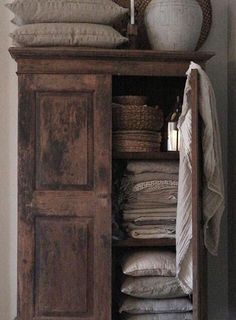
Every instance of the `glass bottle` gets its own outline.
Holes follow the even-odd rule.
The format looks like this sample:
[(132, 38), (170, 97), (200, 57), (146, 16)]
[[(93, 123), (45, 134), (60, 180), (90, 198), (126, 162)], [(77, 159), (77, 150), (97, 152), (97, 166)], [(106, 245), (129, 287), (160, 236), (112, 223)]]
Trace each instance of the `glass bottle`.
[(181, 114), (182, 104), (178, 95), (173, 109), (166, 119), (167, 125), (167, 151), (179, 151), (180, 141), (179, 133), (178, 130), (177, 126), (179, 118)]

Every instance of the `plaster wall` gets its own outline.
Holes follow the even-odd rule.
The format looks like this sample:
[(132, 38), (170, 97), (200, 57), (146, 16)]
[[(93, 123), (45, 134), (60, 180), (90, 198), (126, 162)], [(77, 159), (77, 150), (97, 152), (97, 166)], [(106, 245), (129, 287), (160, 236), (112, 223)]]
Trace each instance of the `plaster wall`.
[[(4, 6), (4, 0), (1, 0), (0, 7), (0, 147), (1, 145), (0, 154), (0, 320), (13, 320), (16, 314), (16, 275), (17, 217), (16, 213), (17, 209), (17, 183), (16, 179), (17, 159), (17, 78), (15, 74), (16, 68), (15, 62), (9, 56), (8, 51), (11, 41), (8, 37), (8, 35), (14, 27), (10, 24), (11, 15)], [(210, 36), (206, 44), (201, 50), (208, 50), (213, 51), (217, 54), (208, 65), (207, 70), (216, 92), (223, 146), (224, 162), (225, 173), (226, 172), (227, 154), (227, 17), (228, 13), (227, 8), (228, 3), (227, 0), (212, 0), (213, 12), (213, 24)], [(227, 294), (227, 215), (225, 214), (222, 226), (222, 234), (218, 258), (209, 257), (209, 320), (227, 320), (227, 305), (228, 301)], [(230, 1), (235, 5), (235, 0)], [(236, 26), (234, 35), (236, 34)]]

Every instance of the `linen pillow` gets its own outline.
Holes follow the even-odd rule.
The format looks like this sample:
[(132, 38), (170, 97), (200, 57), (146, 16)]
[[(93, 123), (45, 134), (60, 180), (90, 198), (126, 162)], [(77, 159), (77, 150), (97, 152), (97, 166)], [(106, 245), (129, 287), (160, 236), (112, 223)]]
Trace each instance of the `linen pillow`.
[(156, 276), (158, 277), (126, 277), (122, 285), (121, 290), (122, 293), (135, 297), (142, 298), (156, 298), (160, 299), (167, 298), (173, 298), (182, 297), (186, 296), (179, 283), (178, 279), (175, 277), (162, 277)]
[(19, 26), (26, 24), (54, 22), (72, 22), (106, 24), (110, 25), (114, 23), (127, 13), (128, 9), (121, 7), (114, 2), (109, 0), (15, 0), (14, 2), (6, 5), (15, 15), (15, 19), (11, 21)]
[(123, 319), (128, 320), (191, 320), (193, 319), (191, 311), (187, 313), (175, 313), (157, 314), (138, 315), (128, 315)]
[(80, 46), (104, 48), (114, 48), (129, 40), (122, 36), (115, 30), (111, 26), (106, 26), (93, 24), (57, 23), (51, 23), (45, 24), (34, 24), (23, 26), (14, 31), (15, 32), (10, 35), (16, 44), (22, 46)]
[(168, 299), (160, 299), (162, 300), (154, 299), (140, 299), (127, 297), (124, 301), (120, 309), (119, 310), (120, 313), (125, 312), (131, 314), (144, 314), (165, 313), (169, 313), (176, 312), (174, 313), (183, 312), (187, 312), (192, 311), (192, 305), (189, 299), (188, 298)]
[(132, 276), (176, 276), (176, 256), (174, 252), (168, 251), (157, 251), (151, 250), (149, 251), (138, 251), (126, 256), (122, 264), (122, 270), (124, 274)]

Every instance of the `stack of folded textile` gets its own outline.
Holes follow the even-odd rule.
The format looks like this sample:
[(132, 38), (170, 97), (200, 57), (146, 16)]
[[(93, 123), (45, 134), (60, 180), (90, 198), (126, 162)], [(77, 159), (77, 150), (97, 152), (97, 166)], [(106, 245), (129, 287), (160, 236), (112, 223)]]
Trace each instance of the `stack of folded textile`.
[(192, 303), (183, 291), (176, 277), (176, 260), (175, 253), (170, 251), (151, 251), (138, 251), (133, 253), (126, 257), (123, 263), (122, 268), (125, 278), (121, 288), (121, 292), (124, 293), (124, 298), (119, 311), (122, 315), (122, 319), (133, 320), (192, 320)]
[(130, 237), (135, 238), (149, 239), (152, 238), (175, 238), (177, 201), (178, 179), (178, 171), (179, 163), (175, 161), (132, 161), (127, 164), (127, 173), (123, 179), (122, 186), (123, 192), (128, 193), (127, 200), (123, 212), (123, 226)]
[(114, 48), (128, 41), (128, 39), (124, 37), (111, 27), (115, 23), (121, 19), (129, 11), (110, 0), (56, 0), (14, 0), (13, 2), (6, 5), (16, 16), (11, 22), (20, 27), (11, 35), (16, 45), (21, 46), (80, 46), (104, 48)]

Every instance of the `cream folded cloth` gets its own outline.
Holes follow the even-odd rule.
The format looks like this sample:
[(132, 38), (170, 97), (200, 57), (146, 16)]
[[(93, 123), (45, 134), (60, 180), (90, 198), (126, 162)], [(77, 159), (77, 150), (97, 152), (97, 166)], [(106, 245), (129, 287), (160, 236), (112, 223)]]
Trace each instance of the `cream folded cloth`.
[(167, 160), (163, 161), (130, 161), (127, 166), (127, 171), (130, 173), (135, 175), (147, 172), (156, 172), (163, 173), (178, 174), (179, 169), (179, 165), (178, 161), (170, 161)]
[(149, 229), (140, 228), (140, 229), (131, 230), (129, 233), (130, 236), (135, 239), (157, 239), (168, 238), (175, 239), (176, 235), (175, 234), (175, 226), (174, 228), (165, 226), (165, 228), (158, 227), (154, 227)]
[(191, 205), (192, 201), (192, 194), (191, 190), (192, 180), (191, 181), (192, 169), (191, 147), (192, 139), (192, 117), (190, 101), (189, 100), (192, 89), (190, 83), (191, 71), (197, 68), (199, 75), (199, 110), (203, 123), (201, 135), (201, 142), (203, 153), (203, 183), (202, 187), (203, 201), (204, 235), (205, 245), (209, 252), (215, 255), (217, 254), (219, 240), (221, 219), (224, 209), (224, 186), (222, 166), (221, 155), (220, 136), (217, 118), (216, 104), (214, 92), (212, 86), (208, 77), (199, 65), (192, 62), (187, 73), (187, 80), (184, 93), (184, 98), (182, 112), (179, 121), (180, 143), (180, 163), (178, 193), (177, 220), (176, 231), (176, 239), (177, 275), (185, 292), (190, 293), (193, 287), (192, 262), (192, 209)]

